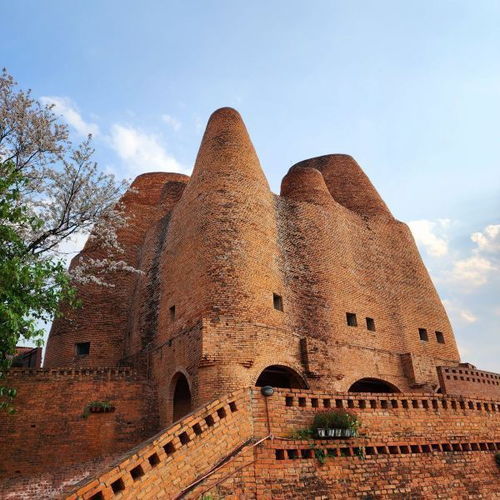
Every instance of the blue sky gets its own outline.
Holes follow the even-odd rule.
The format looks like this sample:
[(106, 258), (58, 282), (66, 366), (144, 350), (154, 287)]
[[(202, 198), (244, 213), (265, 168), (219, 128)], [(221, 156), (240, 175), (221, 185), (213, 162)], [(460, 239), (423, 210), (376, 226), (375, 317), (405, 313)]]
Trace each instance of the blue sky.
[(397, 218), (411, 225), (425, 261), (451, 317), (463, 359), (485, 369), (500, 371), (500, 121), (500, 2), (496, 1), (281, 1), (173, 1), (87, 0), (83, 2), (25, 0), (17, 2), (1, 1), (3, 22), (0, 61), (24, 88), (30, 87), (36, 97), (52, 102), (71, 125), (75, 140), (92, 131), (95, 137), (96, 157), (102, 168), (128, 178), (149, 170), (191, 170), (207, 117), (219, 106), (233, 106), (242, 113), (274, 193), (279, 191), (280, 180), (292, 164), (306, 158), (333, 152), (349, 153), (359, 161)]

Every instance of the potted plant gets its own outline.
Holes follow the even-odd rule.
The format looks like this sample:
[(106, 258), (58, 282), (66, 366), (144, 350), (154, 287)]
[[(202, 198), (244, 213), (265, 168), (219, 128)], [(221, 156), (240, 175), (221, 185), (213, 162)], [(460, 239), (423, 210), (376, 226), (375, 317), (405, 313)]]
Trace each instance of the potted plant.
[(329, 437), (328, 435), (330, 418), (329, 417), (329, 412), (321, 412), (314, 415), (313, 426), (316, 430), (317, 436), (320, 438), (324, 438)]
[(85, 406), (82, 416), (84, 418), (88, 417), (90, 413), (102, 413), (113, 412), (116, 408), (108, 401), (92, 401)]
[(317, 413), (314, 418), (312, 427), (316, 429), (316, 433), (319, 438), (323, 438), (327, 437), (332, 438), (336, 437), (337, 438), (342, 437), (346, 438), (356, 436), (360, 423), (359, 418), (354, 414), (341, 409), (325, 412)]

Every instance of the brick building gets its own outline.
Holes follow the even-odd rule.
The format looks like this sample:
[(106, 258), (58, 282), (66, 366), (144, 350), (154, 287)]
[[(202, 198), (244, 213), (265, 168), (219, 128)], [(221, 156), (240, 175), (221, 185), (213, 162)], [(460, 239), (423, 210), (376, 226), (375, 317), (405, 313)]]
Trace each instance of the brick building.
[[(437, 495), (437, 490), (426, 490), (429, 471), (433, 470), (441, 485), (460, 499), (500, 491), (492, 452), (500, 450), (499, 415), (500, 377), (460, 362), (452, 328), (407, 226), (395, 219), (353, 157), (336, 154), (305, 160), (293, 166), (283, 180), (279, 197), (271, 192), (245, 127), (237, 111), (224, 107), (210, 117), (191, 178), (180, 174), (152, 173), (139, 176), (122, 199), (130, 221), (117, 235), (125, 250), (124, 259), (143, 274), (116, 273), (107, 277), (114, 287), (79, 286), (83, 308), (54, 321), (48, 342), (43, 370), (13, 369), (10, 378), (19, 388), (18, 417), (2, 420), (4, 462), (0, 467), (5, 495), (59, 495), (64, 489), (71, 498), (197, 498), (207, 492), (247, 498), (360, 498), (413, 495)], [(332, 461), (320, 468), (305, 444), (285, 439), (290, 430), (307, 424), (315, 411), (334, 406), (351, 408), (362, 415), (364, 431), (358, 438), (331, 448)], [(108, 401), (111, 410), (82, 420), (81, 412), (93, 401)], [(256, 388), (268, 384), (278, 389), (268, 400)], [(87, 245), (81, 253), (100, 257), (102, 250)], [(465, 463), (471, 474), (459, 472)], [(116, 458), (131, 449), (124, 460)], [(366, 460), (359, 462), (361, 447)], [(376, 479), (383, 470), (387, 479)]]

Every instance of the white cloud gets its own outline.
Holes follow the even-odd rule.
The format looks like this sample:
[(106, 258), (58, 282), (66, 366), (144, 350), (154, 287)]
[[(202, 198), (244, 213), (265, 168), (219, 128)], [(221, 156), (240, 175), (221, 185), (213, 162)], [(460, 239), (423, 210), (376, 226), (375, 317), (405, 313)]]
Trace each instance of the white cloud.
[(111, 129), (110, 143), (112, 147), (126, 164), (129, 169), (129, 175), (137, 175), (140, 173), (156, 170), (174, 172), (185, 173), (185, 169), (181, 165), (173, 156), (167, 153), (155, 135), (148, 134), (138, 129), (132, 127), (119, 124), (114, 124)]
[(490, 273), (494, 272), (497, 268), (492, 261), (479, 255), (474, 255), (464, 259), (458, 260), (453, 263), (453, 267), (450, 273), (450, 277), (452, 280), (468, 286), (477, 287), (485, 284), (488, 280)]
[(171, 127), (174, 131), (178, 131), (181, 127), (181, 122), (174, 117), (170, 115), (164, 113), (161, 117), (163, 121)]
[(471, 235), (471, 240), (478, 245), (477, 251), (483, 251), (489, 253), (500, 253), (500, 224), (495, 225), (489, 225), (485, 228), (483, 232), (476, 232)]
[(54, 105), (54, 112), (63, 116), (64, 120), (75, 129), (78, 134), (82, 136), (86, 136), (90, 134), (96, 137), (99, 133), (99, 127), (97, 124), (84, 121), (75, 104), (68, 97), (48, 96), (44, 96), (39, 99), (43, 104), (50, 105)]
[(447, 236), (445, 233), (450, 224), (450, 220), (446, 219), (438, 219), (437, 221), (423, 220), (410, 221), (408, 224), (417, 243), (422, 246), (429, 255), (436, 257), (442, 257), (448, 253), (448, 245)]
[(445, 298), (442, 302), (451, 318), (453, 323), (470, 324), (474, 323), (479, 319), (471, 311), (465, 308), (453, 301)]

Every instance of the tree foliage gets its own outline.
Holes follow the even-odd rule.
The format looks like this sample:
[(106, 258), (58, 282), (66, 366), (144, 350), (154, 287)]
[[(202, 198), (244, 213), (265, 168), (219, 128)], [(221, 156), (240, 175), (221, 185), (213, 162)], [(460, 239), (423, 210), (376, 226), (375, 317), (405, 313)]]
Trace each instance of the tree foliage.
[[(105, 275), (111, 270), (136, 271), (119, 257), (123, 251), (117, 240), (117, 230), (127, 223), (118, 200), (127, 186), (127, 182), (117, 182), (113, 175), (101, 173), (93, 157), (92, 136), (75, 146), (69, 140), (68, 128), (55, 114), (52, 106), (40, 104), (29, 92), (18, 88), (12, 77), (4, 69), (0, 76), (0, 377), (4, 376), (11, 363), (17, 342), (22, 339), (40, 343), (44, 333), (41, 322), (51, 320), (58, 312), (58, 305), (62, 299), (72, 306), (77, 303), (72, 282), (92, 282), (106, 286)], [(65, 267), (61, 244), (75, 235), (89, 237), (87, 247), (94, 245), (105, 250), (102, 258), (92, 257), (88, 251), (69, 272)], [(0, 380), (0, 408), (10, 408), (10, 401), (15, 395), (15, 389), (3, 387)]]

